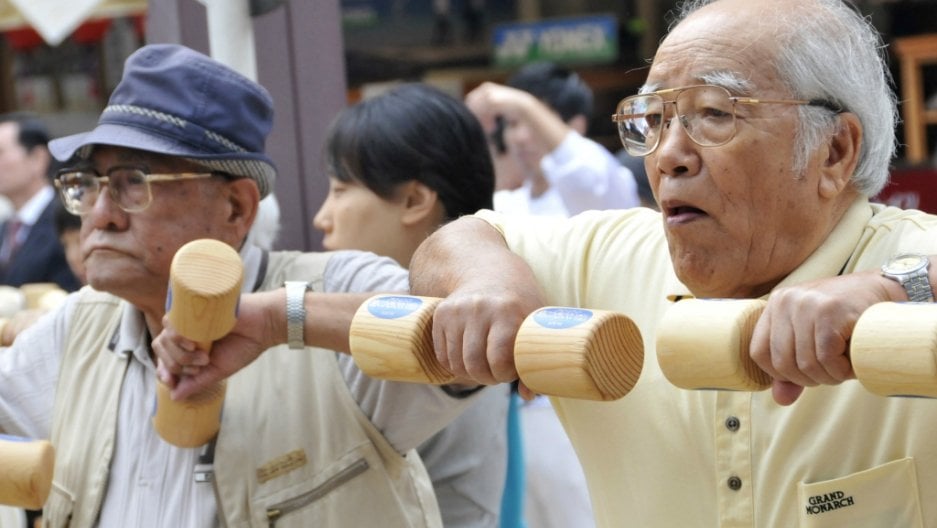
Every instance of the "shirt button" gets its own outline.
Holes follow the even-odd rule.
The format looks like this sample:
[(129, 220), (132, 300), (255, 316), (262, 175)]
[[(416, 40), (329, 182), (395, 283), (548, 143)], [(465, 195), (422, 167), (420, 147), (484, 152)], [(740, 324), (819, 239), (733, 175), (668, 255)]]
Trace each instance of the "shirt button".
[(728, 478), (727, 482), (727, 486), (733, 491), (737, 491), (741, 488), (742, 484), (742, 480), (737, 476), (733, 476)]
[(726, 419), (725, 423), (725, 427), (730, 431), (735, 432), (739, 429), (740, 425), (740, 421), (737, 417), (731, 416)]

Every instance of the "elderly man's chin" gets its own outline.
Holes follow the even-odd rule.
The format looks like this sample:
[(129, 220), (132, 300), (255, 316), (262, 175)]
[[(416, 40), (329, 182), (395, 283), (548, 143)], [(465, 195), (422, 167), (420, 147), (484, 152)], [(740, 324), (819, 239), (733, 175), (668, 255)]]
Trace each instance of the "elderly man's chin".
[(144, 284), (148, 285), (157, 279), (165, 283), (165, 279), (155, 277), (151, 274), (145, 272), (137, 262), (112, 252), (107, 252), (107, 255), (93, 253), (89, 258), (85, 260), (87, 281), (92, 288), (117, 295), (121, 295), (128, 289), (142, 289)]
[(736, 259), (729, 256), (729, 252), (709, 251), (702, 251), (697, 249), (679, 248), (671, 248), (671, 258), (675, 272), (679, 280), (697, 297), (718, 298), (747, 297), (750, 293), (739, 290), (744, 283), (744, 270), (740, 268), (741, 263)]

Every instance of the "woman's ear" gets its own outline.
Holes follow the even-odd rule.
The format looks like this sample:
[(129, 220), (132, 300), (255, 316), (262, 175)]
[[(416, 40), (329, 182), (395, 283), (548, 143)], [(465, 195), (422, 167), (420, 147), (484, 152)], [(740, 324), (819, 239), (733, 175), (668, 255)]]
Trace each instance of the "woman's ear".
[(862, 126), (855, 114), (848, 112), (844, 112), (838, 116), (839, 124), (833, 135), (828, 138), (820, 160), (820, 169), (819, 192), (823, 198), (831, 199), (840, 194), (849, 184), (858, 164), (863, 134)]
[(403, 207), (402, 211), (401, 222), (408, 227), (422, 223), (429, 222), (437, 226), (442, 220), (442, 209), (437, 192), (421, 182), (413, 180), (404, 184), (400, 190), (400, 198)]

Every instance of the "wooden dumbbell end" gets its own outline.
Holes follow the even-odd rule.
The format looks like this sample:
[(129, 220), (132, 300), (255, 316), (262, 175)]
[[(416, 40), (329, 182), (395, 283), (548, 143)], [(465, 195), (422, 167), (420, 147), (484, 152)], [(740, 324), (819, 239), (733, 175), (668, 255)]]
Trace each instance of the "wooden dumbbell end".
[(353, 359), (360, 370), (371, 377), (396, 381), (438, 384), (445, 384), (454, 381), (454, 376), (439, 364), (435, 356), (432, 335), (432, 319), (435, 308), (442, 299), (402, 295), (377, 295), (362, 303), (352, 320), (349, 333), (349, 346)]
[(602, 401), (619, 399), (631, 391), (639, 378), (643, 365), (644, 349), (640, 331), (630, 318), (618, 312), (562, 307), (545, 307), (529, 315), (519, 329), (515, 342), (515, 365), (521, 379), (533, 392), (555, 396)]
[[(226, 335), (235, 326), (243, 276), (243, 264), (238, 253), (230, 245), (215, 239), (196, 239), (182, 246), (173, 257), (170, 269), (170, 286), (166, 301), (167, 317), (179, 334), (198, 343), (199, 348), (210, 350), (213, 341)], [(171, 401), (168, 387), (157, 381), (157, 401), (153, 421), (154, 427), (162, 439), (178, 447), (197, 447), (210, 441), (219, 430), (226, 385), (223, 381), (183, 401)]]
[(222, 337), (228, 333), (236, 322), (244, 266), (236, 250), (226, 243), (212, 239), (198, 239), (183, 245), (176, 253), (171, 264), (170, 275), (170, 287), (167, 300), (167, 314), (171, 323), (179, 334), (204, 345)]
[(50, 292), (54, 292), (61, 291), (61, 287), (54, 283), (28, 283), (20, 286), (20, 290), (24, 293), (24, 307), (27, 309), (41, 308), (41, 299)]
[(214, 438), (220, 427), (226, 385), (223, 381), (182, 401), (173, 401), (170, 397), (170, 390), (163, 382), (157, 381), (157, 407), (153, 419), (153, 426), (163, 440), (175, 446), (186, 448), (202, 446)]
[(750, 299), (716, 300), (686, 299), (676, 303), (667, 310), (658, 327), (656, 347), (659, 365), (666, 378), (675, 386), (686, 389), (717, 389), (747, 391), (757, 391), (767, 389), (771, 384), (771, 379), (750, 358), (750, 341), (756, 323), (766, 304), (764, 300)]
[(41, 509), (47, 498), (51, 489), (55, 455), (53, 445), (48, 440), (31, 440), (15, 437), (0, 435), (0, 504), (34, 510)]
[(888, 302), (876, 304), (867, 309), (856, 322), (850, 342), (850, 357), (855, 374), (861, 384), (872, 393), (884, 396), (915, 396), (937, 398), (937, 303), (896, 303)]

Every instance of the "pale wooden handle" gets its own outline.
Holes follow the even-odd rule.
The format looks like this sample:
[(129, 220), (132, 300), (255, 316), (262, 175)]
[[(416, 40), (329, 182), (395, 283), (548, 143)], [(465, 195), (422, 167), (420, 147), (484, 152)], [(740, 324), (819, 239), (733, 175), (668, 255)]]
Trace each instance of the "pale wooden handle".
[[(187, 243), (178, 250), (172, 261), (170, 272), (170, 289), (167, 301), (167, 313), (169, 320), (180, 335), (197, 342), (202, 349), (209, 349), (212, 342), (226, 335), (235, 325), (243, 275), (243, 265), (237, 252), (229, 245), (213, 239), (201, 239)], [(157, 382), (157, 405), (153, 423), (158, 433), (165, 441), (180, 447), (196, 447), (204, 444), (214, 437), (220, 427), (220, 416), (226, 388), (223, 382), (189, 398), (185, 401), (174, 401), (169, 398), (168, 388)]]
[(755, 324), (764, 309), (766, 302), (758, 299), (709, 300), (687, 299), (676, 303), (669, 308), (659, 324), (656, 343), (658, 362), (665, 377), (675, 386), (687, 389), (723, 389), (745, 391), (757, 391), (767, 389), (771, 384), (771, 378), (756, 365), (749, 355), (750, 343)]
[(921, 396), (937, 398), (937, 312), (937, 303), (899, 303), (887, 302), (873, 305), (864, 312), (856, 322), (850, 342), (850, 356), (854, 372), (862, 385), (871, 392), (885, 396)]
[(203, 445), (215, 437), (220, 427), (221, 416), (226, 387), (224, 380), (184, 400), (174, 402), (170, 397), (170, 390), (166, 385), (156, 380), (157, 409), (153, 419), (153, 426), (163, 440), (178, 447), (197, 447)]
[(54, 466), (54, 448), (48, 440), (28, 440), (0, 435), (0, 504), (34, 510), (41, 509), (50, 493)]
[(24, 309), (34, 309), (43, 307), (43, 299), (46, 295), (50, 295), (50, 303), (54, 305), (53, 296), (60, 295), (65, 293), (57, 283), (28, 283), (20, 286), (20, 290), (23, 292), (25, 301)]
[[(617, 399), (629, 392), (636, 382), (643, 364), (643, 341), (635, 324), (624, 315), (612, 312), (556, 307), (549, 307), (537, 311), (527, 318), (519, 330), (515, 344), (515, 362), (521, 380), (532, 389), (543, 394), (595, 400)], [(400, 295), (379, 295), (363, 303), (352, 320), (349, 343), (353, 358), (360, 369), (372, 377), (402, 381), (442, 384), (453, 381), (453, 376), (439, 365), (435, 357), (432, 340), (432, 314), (441, 299)]]

